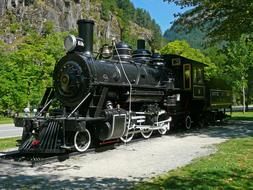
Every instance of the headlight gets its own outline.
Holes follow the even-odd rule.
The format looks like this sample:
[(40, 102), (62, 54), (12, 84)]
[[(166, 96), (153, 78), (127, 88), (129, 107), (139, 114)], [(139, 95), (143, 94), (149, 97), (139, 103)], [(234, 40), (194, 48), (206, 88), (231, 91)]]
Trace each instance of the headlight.
[(64, 43), (65, 49), (69, 52), (75, 49), (76, 45), (76, 37), (73, 35), (68, 35), (65, 40)]

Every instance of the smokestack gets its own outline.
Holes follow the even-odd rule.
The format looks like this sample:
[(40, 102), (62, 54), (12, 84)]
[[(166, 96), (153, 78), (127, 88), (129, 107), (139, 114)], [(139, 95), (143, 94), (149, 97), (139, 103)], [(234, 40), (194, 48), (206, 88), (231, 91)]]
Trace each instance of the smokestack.
[(94, 21), (92, 20), (81, 19), (77, 21), (78, 27), (78, 36), (84, 40), (84, 47), (85, 45), (84, 51), (85, 53), (92, 54), (93, 52), (93, 31)]
[(137, 49), (145, 49), (145, 40), (141, 39), (138, 39), (137, 42)]

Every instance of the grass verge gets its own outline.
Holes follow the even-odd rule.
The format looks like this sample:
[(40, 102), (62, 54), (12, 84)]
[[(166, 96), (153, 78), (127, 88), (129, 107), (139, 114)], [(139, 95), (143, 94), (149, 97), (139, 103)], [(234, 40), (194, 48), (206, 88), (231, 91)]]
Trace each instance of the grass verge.
[(218, 145), (218, 152), (210, 156), (195, 160), (190, 164), (184, 167), (168, 172), (167, 174), (156, 177), (147, 182), (143, 182), (134, 187), (135, 190), (154, 190), (175, 189), (179, 190), (194, 189), (253, 189), (253, 136), (248, 138), (234, 139)]
[(6, 150), (7, 149), (16, 147), (16, 140), (20, 139), (20, 137), (15, 137), (11, 138), (8, 138), (0, 139), (0, 151)]
[(0, 117), (0, 124), (8, 124), (13, 123), (13, 119), (12, 118)]
[(253, 121), (253, 112), (251, 111), (249, 112), (245, 112), (245, 114), (242, 113), (244, 112), (232, 112), (232, 114), (230, 120), (240, 120)]

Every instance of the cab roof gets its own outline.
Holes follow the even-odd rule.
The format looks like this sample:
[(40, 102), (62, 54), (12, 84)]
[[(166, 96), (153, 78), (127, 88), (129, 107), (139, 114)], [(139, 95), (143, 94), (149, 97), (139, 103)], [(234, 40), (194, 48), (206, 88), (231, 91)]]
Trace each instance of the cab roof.
[(175, 59), (180, 59), (180, 62), (183, 64), (190, 64), (192, 65), (205, 66), (203, 67), (207, 66), (207, 65), (201, 62), (190, 59), (187, 58), (179, 55), (173, 54), (163, 54), (163, 57), (166, 63), (172, 64), (172, 60)]

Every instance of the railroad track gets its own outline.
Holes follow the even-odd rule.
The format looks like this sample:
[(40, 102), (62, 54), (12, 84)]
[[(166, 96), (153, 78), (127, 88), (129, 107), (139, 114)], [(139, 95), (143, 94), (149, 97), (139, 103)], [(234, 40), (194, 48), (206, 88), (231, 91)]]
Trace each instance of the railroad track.
[[(83, 152), (75, 152), (56, 154), (30, 154), (24, 153), (17, 151), (4, 152), (0, 153), (0, 164), (11, 164), (16, 166), (27, 167), (35, 167), (43, 165), (57, 162), (61, 162), (73, 157), (79, 157), (84, 156), (87, 154), (96, 153), (105, 151), (113, 149), (121, 145), (123, 145), (126, 143), (120, 142), (115, 143), (101, 146), (94, 148), (88, 149), (87, 151)], [(158, 137), (158, 135), (154, 135), (148, 139), (136, 138), (126, 144), (131, 144), (141, 141), (149, 140)]]
[[(73, 157), (78, 157), (84, 156), (87, 154), (101, 152), (112, 149), (116, 148), (118, 146), (122, 145), (126, 144), (124, 143), (120, 141), (115, 143), (101, 146), (94, 148), (89, 149), (82, 153), (80, 152), (75, 152), (56, 154), (40, 154), (42, 155), (34, 154), (29, 154), (21, 153), (18, 151), (3, 152), (1, 153), (0, 151), (0, 164), (10, 164), (18, 166), (31, 167), (35, 167), (47, 164), (63, 161)], [(132, 144), (137, 142), (142, 141), (150, 140), (154, 138), (161, 137), (161, 135), (157, 134), (152, 135), (149, 139), (137, 138), (132, 139), (130, 142), (126, 143), (127, 144)], [(176, 129), (178, 130), (173, 130), (175, 134), (179, 134), (187, 132), (183, 129)], [(192, 128), (191, 130), (188, 130), (188, 132), (193, 132), (197, 130), (196, 128)], [(229, 124), (226, 122), (222, 124)], [(212, 126), (208, 126), (206, 128), (210, 127)]]
[[(6, 164), (10, 164), (18, 166), (31, 167), (35, 167), (47, 164), (63, 161), (73, 157), (78, 157), (84, 156), (88, 154), (106, 151), (107, 150), (114, 149), (119, 146), (125, 144), (124, 142), (119, 141), (117, 142), (112, 143), (114, 144), (109, 144), (89, 149), (82, 153), (83, 152), (75, 152), (56, 154), (40, 154), (42, 155), (34, 154), (28, 154), (22, 153), (18, 151), (3, 152), (1, 153), (0, 151), (0, 163)], [(150, 140), (154, 138), (161, 137), (161, 135), (157, 134), (153, 134), (149, 139), (137, 138), (132, 139), (130, 142), (126, 143), (127, 144), (132, 144), (137, 142), (142, 141)], [(183, 129), (176, 129), (178, 130), (174, 130), (174, 134), (179, 134), (187, 132)], [(189, 132), (193, 132), (197, 130), (198, 129), (194, 128), (190, 130), (187, 131)]]
[(83, 156), (87, 154), (99, 152), (107, 150), (112, 149), (115, 147), (113, 146), (106, 146), (106, 148), (104, 147), (93, 148), (88, 150), (87, 151), (82, 153), (80, 152), (75, 152), (56, 154), (40, 154), (42, 155), (34, 154), (25, 154), (18, 151), (7, 152), (4, 154), (0, 156), (0, 163), (6, 164), (10, 164), (19, 166), (30, 167), (35, 167), (39, 166), (56, 162), (60, 162), (68, 159), (72, 157)]

